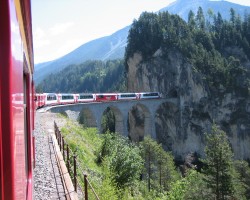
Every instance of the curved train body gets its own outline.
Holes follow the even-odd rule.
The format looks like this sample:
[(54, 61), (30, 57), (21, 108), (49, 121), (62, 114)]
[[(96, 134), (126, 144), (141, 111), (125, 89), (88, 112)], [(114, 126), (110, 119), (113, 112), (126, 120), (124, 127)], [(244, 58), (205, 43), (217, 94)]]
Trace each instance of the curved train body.
[(149, 99), (153, 99), (160, 98), (161, 96), (159, 92), (143, 92), (139, 93), (104, 93), (84, 94), (62, 94), (50, 93), (36, 94), (36, 107), (39, 108), (45, 106), (55, 105), (66, 104), (82, 103), (97, 102), (119, 101), (138, 100)]
[(33, 181), (34, 153), (34, 139), (32, 135), (34, 127), (34, 102), (33, 63), (32, 33), (31, 22), (31, 6), (29, 0), (1, 0), (0, 13), (1, 13), (0, 20), (1, 33), (0, 34), (0, 200), (28, 199), (32, 199)]

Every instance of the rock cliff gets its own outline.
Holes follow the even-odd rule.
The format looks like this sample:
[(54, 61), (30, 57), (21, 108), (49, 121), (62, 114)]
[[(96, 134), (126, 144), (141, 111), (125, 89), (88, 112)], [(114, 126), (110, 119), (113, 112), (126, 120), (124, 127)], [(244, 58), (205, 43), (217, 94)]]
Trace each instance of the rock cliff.
[[(161, 51), (159, 48), (151, 59), (144, 61), (140, 53), (136, 53), (127, 60), (128, 70), (127, 69), (128, 90), (136, 92), (143, 91), (158, 91), (162, 93), (163, 97), (170, 98), (174, 97), (178, 99), (178, 105), (165, 103), (160, 106), (155, 116), (156, 138), (163, 145), (166, 150), (172, 151), (177, 159), (183, 160), (186, 155), (191, 152), (195, 152), (202, 157), (204, 155), (205, 137), (205, 133), (209, 133), (213, 122), (219, 125), (227, 134), (233, 149), (234, 153), (236, 159), (250, 159), (250, 98), (249, 91), (243, 92), (227, 89), (222, 86), (217, 88), (211, 88), (205, 80), (203, 75), (197, 72), (187, 59), (178, 51), (170, 51), (166, 57), (161, 56)], [(137, 129), (137, 133), (131, 129), (135, 128), (136, 123), (131, 123), (130, 131), (132, 134), (131, 138), (136, 138), (133, 134), (144, 135), (140, 133), (138, 131), (144, 129)], [(249, 60), (245, 60), (243, 64), (245, 68), (249, 70)]]

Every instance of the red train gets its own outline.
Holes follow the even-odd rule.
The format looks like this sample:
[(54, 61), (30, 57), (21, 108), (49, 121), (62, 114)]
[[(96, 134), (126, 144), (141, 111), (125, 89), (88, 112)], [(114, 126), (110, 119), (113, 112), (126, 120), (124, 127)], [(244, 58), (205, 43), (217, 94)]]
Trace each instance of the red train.
[(140, 93), (105, 93), (85, 94), (62, 94), (50, 93), (36, 94), (36, 107), (39, 108), (45, 106), (51, 105), (68, 104), (94, 102), (114, 101), (131, 100), (150, 99), (155, 98), (160, 98), (161, 96), (159, 92), (142, 92)]
[(1, 15), (0, 20), (1, 33), (0, 34), (0, 200), (28, 199), (32, 199), (32, 193), (34, 158), (34, 139), (32, 135), (34, 128), (34, 110), (35, 106), (34, 102), (33, 63), (33, 54), (31, 16), (31, 5), (29, 0), (1, 0), (0, 11)]

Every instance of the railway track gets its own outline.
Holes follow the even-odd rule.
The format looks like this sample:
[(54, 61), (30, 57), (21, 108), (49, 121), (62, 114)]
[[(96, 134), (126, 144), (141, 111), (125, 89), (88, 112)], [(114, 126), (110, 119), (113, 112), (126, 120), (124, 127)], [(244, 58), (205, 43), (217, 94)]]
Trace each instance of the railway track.
[(53, 131), (53, 124), (54, 120), (61, 121), (58, 123), (63, 123), (63, 119), (59, 119), (55, 114), (43, 112), (36, 112), (35, 134), (34, 132), (35, 138), (35, 144), (36, 166), (34, 172), (34, 195), (35, 199), (40, 199), (44, 200), (51, 199), (66, 199), (65, 192), (61, 176), (59, 171), (58, 164), (56, 158), (55, 149), (52, 141), (51, 134)]

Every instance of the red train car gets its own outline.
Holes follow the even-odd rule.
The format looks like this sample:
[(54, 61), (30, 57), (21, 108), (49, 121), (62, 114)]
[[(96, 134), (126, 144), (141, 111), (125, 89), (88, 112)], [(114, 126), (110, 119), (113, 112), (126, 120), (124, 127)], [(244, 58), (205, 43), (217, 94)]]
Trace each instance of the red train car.
[(97, 102), (102, 101), (114, 101), (118, 100), (118, 95), (115, 93), (99, 93), (94, 95), (96, 95), (96, 100)]
[(36, 93), (35, 96), (35, 108), (37, 109), (43, 107), (45, 104), (45, 98), (44, 94)]
[(32, 193), (34, 158), (34, 138), (31, 136), (34, 129), (34, 112), (35, 106), (34, 102), (33, 63), (33, 57), (31, 17), (31, 6), (29, 0), (1, 0), (0, 11), (0, 26), (1, 30), (0, 35), (0, 200), (28, 199), (32, 199)]

